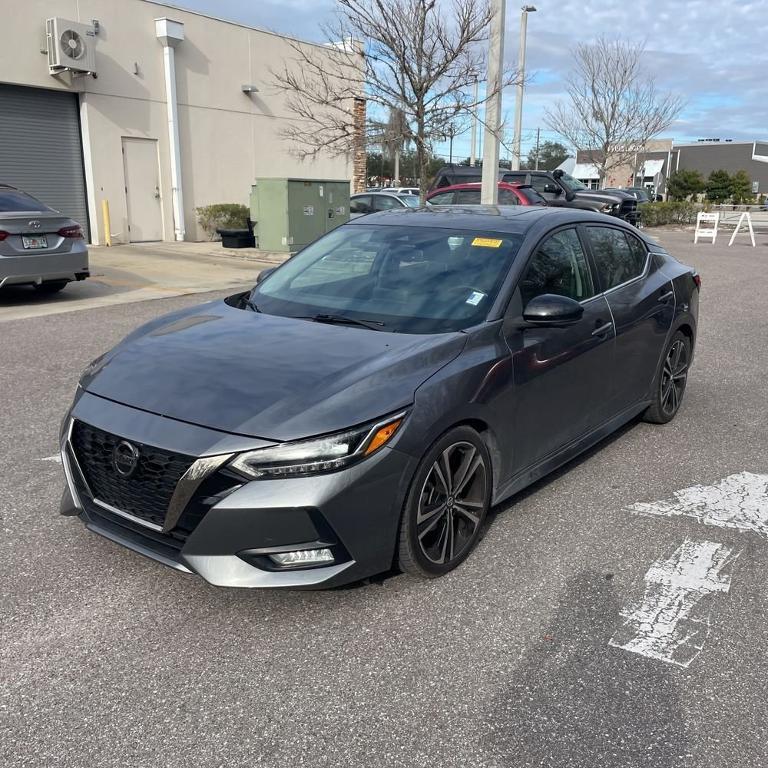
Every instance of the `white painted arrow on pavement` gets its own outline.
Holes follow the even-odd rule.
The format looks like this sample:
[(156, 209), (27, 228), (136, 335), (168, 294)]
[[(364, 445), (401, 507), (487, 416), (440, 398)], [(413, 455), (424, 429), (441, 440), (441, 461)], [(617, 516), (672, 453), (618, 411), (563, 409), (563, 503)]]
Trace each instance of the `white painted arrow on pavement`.
[(645, 575), (645, 594), (638, 604), (621, 612), (624, 622), (609, 641), (609, 645), (685, 668), (699, 655), (710, 632), (710, 613), (707, 605), (701, 605), (703, 599), (713, 593), (727, 593), (730, 588), (730, 575), (722, 572), (737, 558), (728, 547), (715, 542), (685, 540), (669, 558), (656, 561)]
[(768, 538), (768, 475), (742, 472), (727, 477), (712, 486), (698, 485), (674, 492), (674, 497), (663, 501), (637, 503), (629, 506), (629, 511), (641, 515), (666, 517), (683, 516), (692, 518), (705, 525), (757, 533)]

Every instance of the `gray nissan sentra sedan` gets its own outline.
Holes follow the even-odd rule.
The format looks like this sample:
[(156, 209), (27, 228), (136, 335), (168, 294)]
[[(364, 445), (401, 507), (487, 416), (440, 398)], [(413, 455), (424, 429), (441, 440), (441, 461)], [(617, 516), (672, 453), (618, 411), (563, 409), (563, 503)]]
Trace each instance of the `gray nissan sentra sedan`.
[(332, 231), (262, 279), (252, 291), (174, 313), (148, 323), (86, 368), (61, 433), (62, 455), (67, 481), (61, 512), (79, 516), (89, 529), (142, 554), (221, 586), (314, 588), (338, 585), (398, 567), (425, 578), (443, 575), (465, 559), (480, 537), (488, 509), (574, 457), (637, 415), (657, 424), (672, 420), (681, 404), (694, 351), (700, 278), (640, 232), (616, 218), (570, 209), (479, 207), (391, 211), (367, 216)]
[(12, 285), (31, 284), (41, 293), (55, 293), (64, 288), (68, 282), (86, 279), (89, 275), (88, 252), (80, 225), (24, 192), (9, 185), (0, 184), (0, 288)]

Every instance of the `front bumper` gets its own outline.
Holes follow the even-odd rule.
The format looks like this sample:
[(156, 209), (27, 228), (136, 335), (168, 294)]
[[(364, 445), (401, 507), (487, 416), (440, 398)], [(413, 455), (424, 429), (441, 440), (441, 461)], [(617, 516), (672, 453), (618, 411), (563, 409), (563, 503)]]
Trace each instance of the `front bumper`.
[[(349, 583), (391, 568), (400, 514), (416, 460), (403, 452), (387, 447), (360, 463), (341, 471), (312, 477), (254, 481), (230, 480), (226, 493), (202, 498), (222, 488), (219, 476), (227, 470), (220, 465), (195, 491), (171, 528), (163, 531), (98, 500), (88, 485), (72, 446), (69, 427), (73, 418), (125, 439), (199, 457), (216, 457), (263, 446), (264, 442), (230, 435), (148, 414), (86, 393), (78, 399), (66, 421), (62, 442), (62, 454), (68, 488), (62, 500), (61, 514), (78, 515), (88, 529), (175, 569), (197, 574), (213, 585), (236, 587), (324, 588)], [(321, 548), (330, 548), (335, 558), (331, 565), (305, 568), (278, 568), (267, 556), (272, 552)]]
[(70, 251), (61, 253), (47, 253), (37, 254), (31, 252), (20, 255), (0, 255), (0, 288), (11, 285), (30, 284), (39, 284), (45, 281), (65, 280), (69, 281), (82, 280), (89, 276), (89, 262), (87, 248), (83, 245), (78, 245)]

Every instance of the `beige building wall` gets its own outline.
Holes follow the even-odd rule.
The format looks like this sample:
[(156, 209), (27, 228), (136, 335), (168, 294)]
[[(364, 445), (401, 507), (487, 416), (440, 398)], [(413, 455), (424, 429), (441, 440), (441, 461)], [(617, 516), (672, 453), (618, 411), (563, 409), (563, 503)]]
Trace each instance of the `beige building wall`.
[[(94, 243), (105, 240), (100, 211), (102, 200), (109, 200), (112, 231), (119, 241), (128, 241), (128, 219), (122, 151), (123, 136), (157, 140), (163, 239), (172, 240), (174, 235), (170, 173), (170, 159), (162, 46), (156, 38), (154, 19), (164, 17), (183, 23), (185, 38), (175, 50), (177, 94), (186, 239), (202, 239), (194, 208), (212, 203), (235, 202), (247, 204), (251, 184), (258, 177), (278, 176), (338, 179), (350, 179), (353, 171), (350, 157), (328, 157), (312, 162), (299, 160), (278, 131), (290, 119), (283, 96), (270, 85), (270, 69), (293, 57), (289, 42), (285, 37), (144, 0), (28, 0), (15, 6), (13, 13), (3, 14), (4, 47), (0, 56), (0, 82), (79, 92), (91, 230)], [(100, 27), (95, 40), (97, 77), (49, 76), (45, 52), (45, 20), (53, 15), (87, 24), (97, 18)], [(246, 95), (240, 88), (244, 84), (256, 85), (260, 92)]]

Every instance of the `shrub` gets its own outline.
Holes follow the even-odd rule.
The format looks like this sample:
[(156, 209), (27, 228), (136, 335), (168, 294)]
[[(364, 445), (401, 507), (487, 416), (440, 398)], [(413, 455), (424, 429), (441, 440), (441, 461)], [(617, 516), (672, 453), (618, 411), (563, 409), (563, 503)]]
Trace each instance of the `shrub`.
[(642, 225), (649, 227), (667, 225), (683, 225), (695, 223), (697, 214), (703, 207), (688, 201), (671, 201), (666, 202), (655, 202), (646, 204), (640, 207)]
[(235, 203), (220, 203), (196, 208), (199, 224), (212, 240), (216, 238), (216, 229), (243, 229), (247, 227), (247, 221), (250, 215), (249, 207)]
[(691, 196), (704, 191), (706, 183), (700, 173), (696, 170), (684, 169), (672, 173), (669, 178), (667, 185), (667, 194), (674, 200), (685, 200)]
[(716, 170), (711, 172), (706, 183), (706, 193), (708, 200), (717, 203), (722, 203), (731, 197), (732, 178), (726, 170)]
[(745, 170), (738, 170), (731, 178), (731, 195), (732, 199), (735, 204), (742, 204), (754, 202), (754, 195), (752, 192), (752, 180)]

